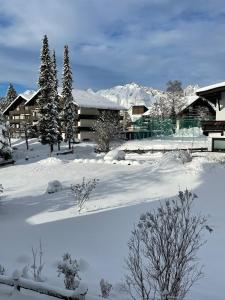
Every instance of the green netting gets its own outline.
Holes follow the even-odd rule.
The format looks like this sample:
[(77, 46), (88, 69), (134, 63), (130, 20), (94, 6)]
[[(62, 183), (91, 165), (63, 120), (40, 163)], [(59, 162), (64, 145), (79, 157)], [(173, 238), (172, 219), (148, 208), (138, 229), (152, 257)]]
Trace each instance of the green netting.
[[(129, 135), (128, 139), (141, 139), (151, 137), (166, 137), (171, 136), (175, 132), (179, 122), (179, 129), (188, 128), (201, 127), (202, 118), (194, 117), (184, 117), (180, 119), (172, 118), (153, 117), (147, 116), (142, 116), (142, 117), (133, 123), (133, 130)], [(208, 117), (207, 120), (214, 119), (209, 117)]]

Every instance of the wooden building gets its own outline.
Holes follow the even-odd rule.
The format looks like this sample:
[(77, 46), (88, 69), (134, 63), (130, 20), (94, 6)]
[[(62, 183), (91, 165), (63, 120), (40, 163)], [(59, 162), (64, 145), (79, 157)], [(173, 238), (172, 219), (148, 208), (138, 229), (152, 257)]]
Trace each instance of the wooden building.
[[(121, 111), (125, 110), (125, 108), (103, 97), (92, 92), (74, 89), (73, 94), (74, 104), (77, 108), (78, 113), (77, 120), (75, 120), (76, 134), (76, 138), (82, 141), (85, 140), (94, 140), (95, 134), (92, 128), (94, 123), (101, 111), (105, 110), (109, 110), (119, 115)], [(19, 137), (24, 136), (24, 129), (25, 125), (37, 125), (39, 117), (39, 111), (37, 101), (40, 91), (34, 92), (35, 91), (30, 91), (19, 95), (5, 110), (3, 113), (6, 117), (6, 119), (10, 122), (11, 132), (12, 137)], [(60, 96), (60, 90), (59, 93)], [(62, 116), (63, 119), (63, 113)]]
[(197, 90), (196, 94), (203, 99), (205, 99), (211, 103), (216, 107), (216, 119), (212, 121), (206, 121), (202, 122), (202, 125), (203, 133), (208, 136), (212, 139), (211, 148), (212, 151), (225, 151), (225, 82), (220, 83), (204, 87), (198, 90)]
[(202, 120), (203, 121), (210, 120), (214, 120), (216, 117), (216, 110), (214, 105), (205, 99), (200, 97), (196, 95), (191, 96), (187, 97), (187, 104), (177, 115), (176, 122), (176, 126), (177, 130), (181, 129), (182, 128), (201, 127)]
[(11, 129), (11, 133), (12, 137), (19, 137), (24, 135), (24, 125), (34, 125), (38, 120), (38, 115), (37, 100), (39, 93), (39, 91), (27, 91), (23, 93), (18, 95), (16, 99), (4, 110), (3, 115), (5, 115), (7, 121), (9, 121)]

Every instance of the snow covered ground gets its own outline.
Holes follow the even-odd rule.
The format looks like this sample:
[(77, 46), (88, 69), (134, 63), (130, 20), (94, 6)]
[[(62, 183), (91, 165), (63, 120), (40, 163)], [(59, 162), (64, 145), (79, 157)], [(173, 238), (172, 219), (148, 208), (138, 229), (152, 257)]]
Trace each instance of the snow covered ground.
[[(112, 283), (114, 288), (110, 299), (130, 299), (119, 291), (119, 284), (122, 280), (125, 272), (124, 267), (124, 259), (127, 254), (127, 244), (133, 225), (138, 219), (141, 213), (156, 206), (159, 201), (176, 195), (179, 189), (192, 188), (199, 197), (196, 203), (196, 210), (210, 216), (210, 225), (214, 230), (212, 234), (208, 234), (208, 244), (200, 251), (200, 256), (204, 265), (205, 277), (195, 286), (187, 300), (221, 300), (225, 298), (223, 277), (225, 265), (224, 257), (225, 249), (225, 204), (224, 199), (225, 155), (217, 153), (195, 153), (191, 163), (184, 164), (172, 154), (148, 153), (144, 155), (132, 154), (127, 155), (123, 164), (104, 161), (103, 155), (94, 153), (92, 144), (76, 144), (74, 154), (47, 157), (48, 147), (42, 146), (35, 140), (31, 140), (30, 145), (32, 150), (26, 151), (24, 143), (19, 141), (14, 143), (17, 161), (14, 166), (8, 166), (0, 169), (0, 182), (5, 189), (0, 208), (0, 264), (5, 266), (9, 275), (16, 269), (21, 269), (26, 265), (31, 264), (31, 246), (37, 247), (40, 237), (44, 248), (44, 274), (47, 279), (47, 283), (59, 287), (63, 287), (63, 279), (57, 277), (56, 266), (62, 255), (66, 252), (70, 252), (73, 257), (79, 259), (82, 281), (88, 284), (89, 294), (97, 297), (100, 293), (99, 284), (102, 277)], [(87, 178), (96, 178), (100, 180), (93, 195), (79, 215), (70, 188), (71, 183), (81, 183), (83, 175)], [(11, 289), (0, 286), (0, 299), (26, 300), (51, 299), (46, 296), (25, 292), (19, 298), (18, 294), (8, 297)], [(63, 185), (63, 190), (53, 194), (46, 194), (48, 182), (54, 180), (59, 180)], [(149, 146), (147, 140), (137, 141), (139, 147), (143, 148)], [(133, 144), (135, 140), (125, 144)]]

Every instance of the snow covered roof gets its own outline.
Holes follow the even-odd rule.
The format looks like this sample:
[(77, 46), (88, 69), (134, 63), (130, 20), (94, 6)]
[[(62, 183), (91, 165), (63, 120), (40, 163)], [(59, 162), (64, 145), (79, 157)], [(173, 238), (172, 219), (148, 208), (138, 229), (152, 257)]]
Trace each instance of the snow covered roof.
[(224, 88), (225, 91), (225, 82), (221, 82), (219, 83), (207, 86), (201, 88), (196, 91), (196, 94), (203, 92), (209, 91), (212, 90), (219, 88)]
[(25, 104), (25, 105), (28, 104), (31, 99), (33, 99), (33, 98), (39, 91), (28, 90), (23, 93), (20, 93), (8, 106), (4, 111), (3, 114), (8, 111), (9, 108), (21, 97), (26, 101)]
[(196, 95), (189, 95), (191, 96), (187, 96), (185, 97), (186, 101), (186, 106), (185, 104), (179, 112), (178, 115), (182, 113), (190, 106), (196, 101), (199, 99), (202, 99), (202, 101), (206, 101), (215, 111), (215, 106), (211, 103), (208, 101), (203, 99)]
[[(116, 110), (126, 110), (126, 108), (114, 102), (113, 102), (102, 96), (97, 94), (94, 92), (90, 90), (85, 90), (73, 89), (73, 93), (72, 91), (74, 102), (75, 104), (80, 107), (93, 108), (103, 109)], [(59, 89), (59, 93), (60, 95), (62, 90), (60, 87)]]

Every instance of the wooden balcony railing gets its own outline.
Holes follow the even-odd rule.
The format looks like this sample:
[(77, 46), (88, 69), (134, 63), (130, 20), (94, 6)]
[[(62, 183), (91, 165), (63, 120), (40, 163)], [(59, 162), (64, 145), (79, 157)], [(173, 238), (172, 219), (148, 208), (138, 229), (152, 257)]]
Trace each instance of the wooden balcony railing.
[(202, 124), (201, 122), (203, 132), (224, 132), (225, 130), (225, 121), (202, 121)]

